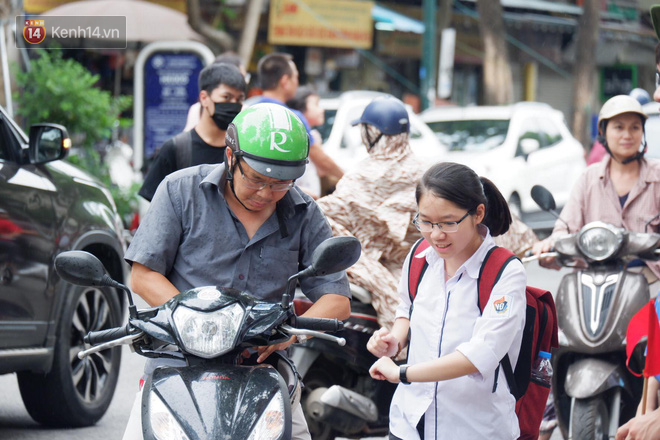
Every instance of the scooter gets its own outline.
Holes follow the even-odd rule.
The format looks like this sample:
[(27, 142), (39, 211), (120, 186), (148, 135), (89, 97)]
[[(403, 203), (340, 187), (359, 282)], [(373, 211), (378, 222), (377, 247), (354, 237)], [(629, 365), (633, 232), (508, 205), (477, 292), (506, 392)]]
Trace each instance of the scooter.
[[(634, 232), (595, 220), (578, 231), (556, 240), (553, 252), (523, 259), (524, 262), (553, 255), (561, 265), (576, 269), (564, 276), (556, 293), (560, 347), (552, 353), (553, 374), (552, 387), (558, 423), (564, 438), (582, 440), (613, 439), (619, 426), (634, 416), (642, 392), (643, 380), (632, 375), (626, 367), (626, 330), (631, 317), (650, 300), (649, 285), (644, 275), (630, 270), (631, 261), (656, 260), (660, 257), (660, 234)], [(540, 185), (532, 188), (532, 197), (539, 206), (559, 218), (552, 194)], [(643, 362), (642, 356), (636, 356), (632, 362)]]
[(196, 288), (180, 293), (162, 306), (138, 311), (132, 301), (129, 289), (108, 276), (101, 262), (89, 253), (78, 251), (63, 252), (56, 257), (55, 266), (59, 275), (66, 281), (83, 286), (110, 286), (124, 290), (129, 296), (129, 321), (126, 326), (89, 333), (84, 341), (91, 346), (77, 355), (82, 359), (90, 354), (123, 344), (129, 344), (135, 352), (146, 357), (176, 360), (181, 366), (162, 366), (155, 369), (143, 386), (141, 408), (143, 436), (146, 440), (171, 438), (195, 440), (217, 439), (234, 440), (269, 440), (290, 439), (292, 406), (299, 402), (301, 388), (295, 366), (283, 356), (270, 356), (268, 362), (260, 365), (243, 358), (244, 349), (286, 342), (293, 335), (306, 335), (344, 345), (346, 340), (323, 332), (335, 332), (342, 329), (343, 323), (334, 319), (296, 317), (291, 299), (299, 278), (338, 272), (353, 265), (360, 255), (360, 241), (351, 237), (334, 237), (322, 242), (313, 253), (311, 266), (290, 277), (280, 303), (260, 301), (244, 292), (229, 288), (209, 286)]
[[(374, 381), (369, 374), (369, 368), (378, 359), (366, 350), (366, 344), (373, 333), (379, 329), (375, 311), (371, 305), (371, 294), (359, 286), (351, 285), (352, 299), (350, 318), (344, 323), (344, 336), (347, 342), (346, 346), (339, 349), (336, 345), (317, 338), (311, 339), (304, 344), (298, 344), (293, 347), (291, 357), (297, 366), (305, 385), (302, 394), (301, 403), (311, 435), (314, 440), (331, 440), (337, 437), (372, 436), (387, 435), (389, 427), (389, 413), (390, 403), (397, 385), (384, 381)], [(301, 314), (313, 304), (301, 295), (297, 294), (294, 300), (296, 313)]]

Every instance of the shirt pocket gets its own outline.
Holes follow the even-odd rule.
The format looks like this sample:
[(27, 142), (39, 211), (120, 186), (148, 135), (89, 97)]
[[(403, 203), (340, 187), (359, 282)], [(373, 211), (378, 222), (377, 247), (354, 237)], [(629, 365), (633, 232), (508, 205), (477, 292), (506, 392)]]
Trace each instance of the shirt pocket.
[(299, 252), (286, 249), (268, 246), (262, 246), (259, 252), (259, 258), (256, 265), (251, 270), (256, 276), (254, 279), (266, 284), (283, 290), (289, 277), (299, 271), (299, 265), (298, 258)]

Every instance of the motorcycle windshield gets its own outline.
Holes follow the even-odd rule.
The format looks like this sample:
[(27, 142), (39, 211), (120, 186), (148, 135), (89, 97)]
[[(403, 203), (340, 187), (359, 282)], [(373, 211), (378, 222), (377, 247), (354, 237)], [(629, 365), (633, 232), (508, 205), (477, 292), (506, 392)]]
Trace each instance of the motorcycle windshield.
[[(142, 420), (145, 433), (153, 434), (154, 429), (163, 429), (163, 415), (156, 412), (152, 405), (154, 394), (164, 403), (170, 417), (174, 419), (189, 439), (209, 439), (234, 440), (249, 439), (267, 410), (270, 422), (280, 417), (283, 428), (281, 436), (275, 438), (289, 438), (291, 434), (291, 412), (287, 388), (284, 381), (276, 370), (271, 365), (245, 366), (217, 365), (206, 364), (192, 367), (173, 367), (157, 368), (144, 386), (142, 401)], [(268, 406), (279, 395), (283, 403), (282, 412), (272, 411), (273, 405)], [(144, 438), (154, 438), (151, 434)], [(173, 425), (170, 420), (166, 424)]]

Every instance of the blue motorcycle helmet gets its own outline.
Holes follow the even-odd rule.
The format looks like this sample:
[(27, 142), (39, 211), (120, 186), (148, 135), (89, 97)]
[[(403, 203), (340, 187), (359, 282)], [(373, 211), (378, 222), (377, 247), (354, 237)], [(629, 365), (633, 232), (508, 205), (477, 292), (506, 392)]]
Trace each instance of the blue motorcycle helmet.
[(368, 104), (359, 119), (352, 121), (353, 126), (363, 123), (372, 125), (378, 129), (382, 134), (390, 136), (410, 132), (410, 125), (408, 113), (403, 102), (392, 96), (377, 98)]
[(651, 102), (651, 97), (649, 93), (645, 90), (641, 88), (634, 88), (634, 89), (630, 91), (629, 96), (633, 97), (634, 98), (642, 105), (644, 105), (650, 102)]

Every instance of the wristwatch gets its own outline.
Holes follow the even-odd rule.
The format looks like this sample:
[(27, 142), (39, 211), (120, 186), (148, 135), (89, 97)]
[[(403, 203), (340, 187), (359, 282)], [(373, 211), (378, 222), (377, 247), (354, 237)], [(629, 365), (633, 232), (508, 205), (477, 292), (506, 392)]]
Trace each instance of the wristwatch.
[(408, 365), (401, 365), (400, 368), (400, 375), (399, 373), (400, 382), (403, 384), (410, 384), (410, 383), (407, 378), (407, 373)]
[(303, 344), (301, 343), (305, 343), (308, 339), (309, 337), (306, 335), (296, 335), (297, 342)]

